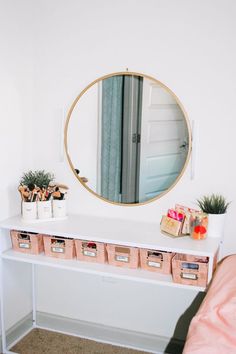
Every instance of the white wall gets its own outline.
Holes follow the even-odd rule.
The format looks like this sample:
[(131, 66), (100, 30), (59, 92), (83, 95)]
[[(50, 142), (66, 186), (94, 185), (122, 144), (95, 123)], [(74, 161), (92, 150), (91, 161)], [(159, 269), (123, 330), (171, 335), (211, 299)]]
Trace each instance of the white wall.
[[(32, 11), (31, 2), (27, 0), (17, 1), (9, 0), (1, 3), (0, 10), (0, 120), (0, 164), (1, 168), (0, 177), (0, 208), (1, 212), (0, 219), (2, 220), (19, 213), (20, 207), (20, 196), (17, 190), (18, 185), (23, 171), (31, 166), (32, 129), (31, 124), (32, 119), (33, 91), (33, 40)], [(15, 320), (20, 318), (30, 311), (31, 307), (28, 296), (30, 289), (28, 280), (30, 276), (28, 270), (24, 266), (13, 262), (6, 270), (6, 274), (5, 282), (8, 301), (8, 312), (7, 325), (11, 326)], [(17, 274), (17, 281), (13, 283), (13, 275)], [(0, 248), (4, 247), (3, 234)], [(16, 306), (17, 300), (21, 301), (21, 306)]]
[[(236, 171), (234, 167), (234, 119), (236, 111), (234, 101), (236, 82), (235, 56), (235, 20), (236, 5), (234, 0), (168, 1), (152, 0), (144, 1), (126, 0), (116, 1), (102, 0), (98, 2), (91, 0), (84, 2), (75, 0), (67, 1), (51, 1), (41, 0), (35, 12), (37, 18), (35, 99), (33, 127), (34, 131), (41, 129), (41, 134), (36, 134), (32, 148), (35, 168), (45, 168), (56, 173), (57, 179), (69, 184), (70, 188), (69, 203), (70, 211), (145, 220), (159, 221), (162, 213), (177, 202), (195, 206), (196, 197), (212, 192), (223, 193), (232, 203), (229, 213), (226, 230), (227, 242), (227, 251), (236, 250), (236, 241), (232, 219), (236, 209), (234, 184)], [(147, 205), (129, 208), (111, 205), (96, 198), (85, 190), (74, 177), (66, 161), (60, 163), (60, 108), (64, 106), (68, 109), (75, 98), (85, 86), (98, 77), (108, 73), (124, 70), (128, 67), (132, 71), (142, 72), (157, 78), (173, 90), (179, 98), (187, 111), (190, 120), (196, 120), (199, 126), (199, 141), (197, 151), (197, 167), (195, 181), (190, 180), (190, 173), (189, 169), (175, 188), (163, 198)]]
[(1, 220), (19, 212), (19, 196), (16, 188), (22, 173), (24, 167), (28, 165), (31, 158), (31, 131), (29, 122), (32, 118), (32, 102), (33, 104), (32, 87), (33, 79), (32, 74), (33, 70), (32, 51), (32, 29), (28, 30), (31, 25), (31, 20), (30, 1), (25, 0), (20, 3), (11, 0), (4, 3), (0, 10), (0, 41), (1, 45), (0, 66), (0, 119), (1, 123), (0, 134), (0, 147), (1, 153), (0, 157), (1, 175), (0, 193), (1, 197)]
[[(181, 0), (177, 1), (165, 0), (124, 0), (118, 1), (102, 0), (72, 1), (58, 0), (41, 0), (34, 3), (33, 21), (36, 29), (34, 36), (34, 57), (35, 71), (33, 93), (33, 110), (24, 110), (25, 118), (32, 113), (30, 118), (32, 142), (28, 151), (25, 167), (41, 168), (54, 172), (58, 180), (70, 185), (69, 202), (70, 212), (95, 214), (140, 220), (154, 221), (158, 223), (163, 212), (177, 202), (194, 206), (195, 200), (203, 194), (212, 192), (223, 193), (232, 203), (229, 211), (226, 229), (225, 253), (236, 252), (236, 242), (233, 216), (236, 211), (235, 199), (236, 193), (235, 185), (236, 171), (234, 162), (235, 140), (235, 125), (236, 108), (235, 104), (236, 78), (235, 22), (236, 4), (234, 0), (201, 0), (197, 1)], [(175, 188), (163, 198), (147, 205), (134, 207), (121, 207), (105, 203), (91, 195), (77, 182), (69, 168), (67, 161), (60, 162), (61, 130), (61, 110), (64, 106), (68, 109), (75, 98), (84, 87), (98, 77), (111, 72), (122, 71), (127, 67), (132, 71), (142, 72), (158, 79), (174, 91), (181, 101), (187, 112), (190, 120), (196, 120), (199, 125), (199, 141), (197, 151), (197, 164), (196, 177), (192, 182), (189, 168)], [(14, 34), (9, 32), (6, 37), (15, 40), (13, 55), (20, 59), (10, 72), (15, 78), (24, 70), (28, 70), (23, 63), (32, 44), (26, 42), (21, 51), (17, 49), (23, 38), (18, 41)], [(21, 85), (22, 76), (16, 93), (16, 82), (9, 93), (7, 100), (20, 95), (31, 97), (28, 87)], [(9, 116), (20, 130), (22, 113), (20, 107), (10, 108)], [(7, 173), (5, 178), (14, 182), (25, 161), (17, 161), (13, 173)], [(185, 298), (176, 293), (179, 312), (184, 311), (190, 302), (189, 295)], [(146, 312), (151, 313), (154, 308), (143, 288), (135, 290), (142, 292)], [(140, 329), (140, 324), (135, 324), (135, 318), (125, 318), (124, 326)], [(47, 309), (48, 297), (40, 296), (39, 307), (42, 311)], [(164, 335), (169, 335), (174, 325), (167, 320), (164, 325)], [(126, 284), (127, 292), (127, 301), (132, 301), (133, 284)], [(142, 328), (152, 333), (151, 323), (146, 318)], [(12, 128), (4, 120), (8, 139), (12, 139)], [(117, 312), (122, 311), (123, 303), (117, 302), (112, 304)], [(14, 146), (22, 147), (21, 140), (15, 132)], [(116, 297), (115, 288), (110, 287), (109, 292), (111, 299)], [(27, 23), (29, 32), (24, 32), (24, 41), (28, 36), (33, 24)], [(10, 149), (9, 157), (11, 162), (16, 160), (15, 155)], [(96, 316), (89, 319), (99, 322), (99, 315), (96, 311)], [(17, 7), (14, 11), (18, 21), (20, 12)], [(115, 318), (108, 318), (108, 323), (115, 324)], [(86, 301), (86, 296), (82, 294), (81, 302)], [(93, 286), (89, 284), (89, 290), (93, 292)], [(6, 160), (1, 165), (6, 168)], [(23, 149), (29, 145), (24, 142)], [(100, 316), (104, 312), (101, 306)], [(76, 280), (71, 276), (71, 283)], [(75, 291), (74, 298), (79, 297)], [(41, 282), (44, 273), (39, 277)], [(6, 66), (11, 69), (10, 63)]]
[[(91, 87), (79, 100), (79, 104), (76, 104), (71, 115), (68, 127), (67, 149), (74, 168), (79, 168), (81, 177), (85, 176), (88, 180), (87, 186), (94, 191), (97, 191), (97, 170), (98, 144), (99, 104), (98, 84)], [(64, 112), (65, 116), (68, 112)]]

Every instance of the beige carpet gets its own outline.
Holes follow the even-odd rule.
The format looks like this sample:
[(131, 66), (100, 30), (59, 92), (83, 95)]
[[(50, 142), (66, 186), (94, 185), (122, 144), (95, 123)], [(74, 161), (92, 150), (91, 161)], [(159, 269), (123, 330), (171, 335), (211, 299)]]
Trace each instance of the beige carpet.
[(49, 331), (38, 329), (34, 329), (19, 342), (13, 347), (10, 349), (13, 351), (20, 354), (87, 354), (146, 354), (146, 352), (123, 348), (111, 345), (99, 343), (94, 341), (66, 335)]

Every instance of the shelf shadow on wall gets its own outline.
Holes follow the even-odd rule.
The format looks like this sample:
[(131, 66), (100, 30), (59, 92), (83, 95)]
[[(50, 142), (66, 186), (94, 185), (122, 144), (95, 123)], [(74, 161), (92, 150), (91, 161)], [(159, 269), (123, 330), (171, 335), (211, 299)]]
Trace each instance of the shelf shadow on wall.
[(173, 354), (181, 354), (183, 350), (185, 342), (184, 340), (185, 339), (181, 340), (177, 338), (186, 338), (188, 331), (189, 326), (191, 321), (193, 317), (197, 312), (206, 294), (205, 292), (199, 292), (191, 304), (187, 309), (181, 316), (178, 321), (175, 328), (173, 335), (165, 349), (164, 353)]

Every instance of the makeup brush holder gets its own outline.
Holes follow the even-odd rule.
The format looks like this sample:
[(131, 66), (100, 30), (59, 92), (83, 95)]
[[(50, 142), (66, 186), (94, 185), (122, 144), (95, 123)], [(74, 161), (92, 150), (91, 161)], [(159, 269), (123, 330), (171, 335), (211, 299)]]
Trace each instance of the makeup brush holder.
[(22, 201), (22, 218), (27, 221), (29, 221), (37, 219), (37, 203), (35, 202), (26, 202)]
[(52, 218), (52, 204), (50, 200), (48, 201), (38, 201), (38, 219), (48, 219)]
[(64, 200), (54, 200), (52, 201), (53, 215), (54, 218), (62, 218), (66, 217), (67, 213), (66, 202), (65, 198)]

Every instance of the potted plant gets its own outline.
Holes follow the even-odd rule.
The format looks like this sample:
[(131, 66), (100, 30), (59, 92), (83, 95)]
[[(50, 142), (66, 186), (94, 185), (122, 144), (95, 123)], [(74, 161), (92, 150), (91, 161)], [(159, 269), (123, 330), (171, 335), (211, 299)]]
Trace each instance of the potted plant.
[(31, 170), (25, 173), (24, 173), (20, 181), (19, 191), (20, 191), (22, 199), (22, 215), (24, 219), (32, 220), (37, 218), (43, 219), (52, 217), (51, 195), (49, 191), (49, 185), (54, 179), (54, 175), (43, 170), (39, 170), (33, 171)]
[(226, 214), (227, 211), (229, 206), (230, 202), (227, 202), (226, 198), (223, 196), (219, 194), (213, 194), (209, 195), (206, 195), (196, 201), (199, 207), (204, 213), (208, 214), (208, 237), (223, 237), (223, 232)]

